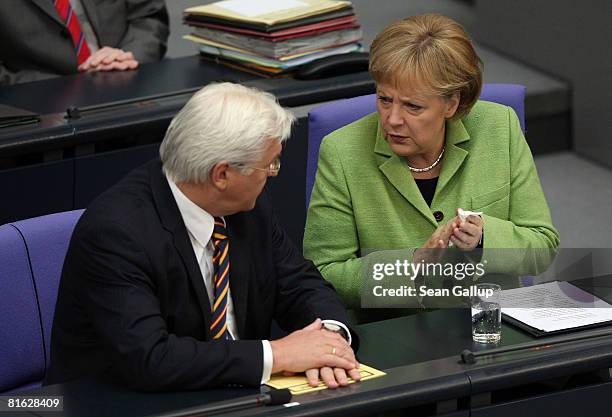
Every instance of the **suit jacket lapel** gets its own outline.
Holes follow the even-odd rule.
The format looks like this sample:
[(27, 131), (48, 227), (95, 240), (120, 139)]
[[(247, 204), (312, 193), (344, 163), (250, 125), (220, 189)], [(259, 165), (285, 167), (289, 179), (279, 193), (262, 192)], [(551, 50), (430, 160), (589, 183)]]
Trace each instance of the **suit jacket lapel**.
[(468, 151), (456, 145), (470, 140), (470, 137), (461, 120), (456, 120), (449, 120), (446, 125), (446, 143), (445, 154), (443, 160), (443, 165), (441, 170), (432, 205), (437, 204), (437, 197), (449, 183), (453, 176), (456, 174), (468, 155)]
[(60, 25), (64, 26), (64, 22), (61, 20), (57, 11), (51, 0), (31, 0), (33, 4), (34, 4), (44, 11), (48, 15)]
[(377, 132), (375, 147), (375, 153), (386, 157), (379, 167), (380, 171), (384, 174), (387, 179), (406, 200), (437, 228), (437, 223), (429, 207), (422, 196), (403, 158), (396, 155), (389, 146), (379, 125)]
[(229, 241), (230, 271), (230, 287), (233, 304), (237, 330), (239, 335), (245, 335), (248, 298), (248, 286), (251, 273), (249, 259), (250, 259), (249, 252), (250, 250), (244, 227), (239, 225), (244, 216), (238, 215), (225, 217)]
[(179, 210), (166, 179), (161, 169), (161, 163), (157, 162), (151, 166), (151, 186), (153, 193), (153, 198), (158, 209), (162, 225), (173, 235), (173, 241), (186, 269), (200, 306), (203, 318), (207, 331), (211, 323), (211, 308), (206, 291), (198, 260), (196, 259), (190, 239)]

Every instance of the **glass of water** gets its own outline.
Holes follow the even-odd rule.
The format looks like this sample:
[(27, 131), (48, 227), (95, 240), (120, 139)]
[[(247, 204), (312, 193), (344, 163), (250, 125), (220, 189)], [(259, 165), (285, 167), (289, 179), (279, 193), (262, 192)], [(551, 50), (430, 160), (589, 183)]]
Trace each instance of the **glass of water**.
[(498, 343), (501, 338), (501, 308), (500, 304), (501, 288), (498, 284), (481, 283), (473, 286), (471, 300), (472, 337), (475, 342), (480, 343)]

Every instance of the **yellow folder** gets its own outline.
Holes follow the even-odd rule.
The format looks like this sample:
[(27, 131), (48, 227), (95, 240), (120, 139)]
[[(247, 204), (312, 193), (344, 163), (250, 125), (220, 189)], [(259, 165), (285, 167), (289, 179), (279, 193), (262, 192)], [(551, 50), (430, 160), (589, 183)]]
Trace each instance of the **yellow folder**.
[[(276, 374), (265, 384), (273, 388), (280, 389), (288, 388), (291, 391), (292, 395), (298, 395), (325, 389), (327, 388), (321, 380), (317, 387), (311, 387), (308, 383), (305, 374), (300, 374), (293, 376), (286, 377), (281, 374)], [(360, 364), (359, 370), (361, 375), (361, 381), (363, 381), (379, 377), (386, 375), (386, 373), (363, 364)], [(349, 377), (349, 383), (353, 383), (355, 382)]]

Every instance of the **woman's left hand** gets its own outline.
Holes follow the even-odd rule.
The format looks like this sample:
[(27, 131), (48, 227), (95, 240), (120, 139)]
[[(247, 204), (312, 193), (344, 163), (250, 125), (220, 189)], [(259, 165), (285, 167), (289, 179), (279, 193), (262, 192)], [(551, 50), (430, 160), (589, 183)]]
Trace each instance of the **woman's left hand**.
[(478, 245), (482, 238), (483, 232), (483, 221), (481, 217), (476, 215), (469, 215), (465, 221), (461, 221), (458, 227), (454, 227), (450, 240), (456, 247), (463, 251), (470, 251), (475, 249)]

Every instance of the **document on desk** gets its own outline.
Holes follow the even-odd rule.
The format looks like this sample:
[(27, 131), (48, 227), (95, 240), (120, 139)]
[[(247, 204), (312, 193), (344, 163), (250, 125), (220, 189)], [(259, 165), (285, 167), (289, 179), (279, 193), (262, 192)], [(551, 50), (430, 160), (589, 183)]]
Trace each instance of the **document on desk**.
[(566, 281), (554, 281), (532, 286), (512, 289), (502, 291), (501, 302), (503, 317), (515, 320), (541, 332), (549, 333), (612, 322), (612, 305)]
[(343, 0), (260, 0), (256, 1), (248, 0), (225, 0), (206, 5), (193, 7), (184, 10), (186, 14), (216, 17), (227, 20), (255, 22), (271, 25), (294, 20), (301, 19), (315, 15), (332, 12), (338, 10), (352, 7), (351, 2)]
[[(294, 376), (286, 377), (281, 374), (272, 375), (272, 376), (266, 385), (278, 389), (289, 389), (293, 395), (303, 394), (320, 390), (327, 389), (324, 383), (320, 381), (318, 387), (312, 387), (308, 384), (306, 376), (303, 374), (299, 374)], [(386, 375), (386, 373), (363, 364), (360, 364), (359, 370), (361, 375), (361, 381), (363, 381), (379, 377)], [(349, 377), (349, 383), (353, 383), (355, 382)]]

